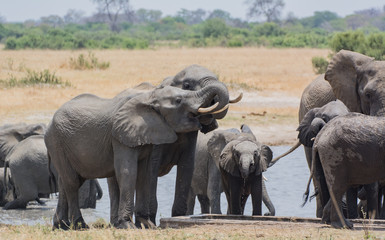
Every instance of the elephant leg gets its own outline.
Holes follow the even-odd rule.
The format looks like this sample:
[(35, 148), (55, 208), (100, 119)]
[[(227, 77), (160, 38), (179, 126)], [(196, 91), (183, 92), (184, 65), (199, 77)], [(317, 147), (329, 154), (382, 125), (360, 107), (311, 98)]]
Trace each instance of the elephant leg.
[(375, 183), (364, 185), (365, 191), (366, 189), (367, 199), (367, 211), (370, 219), (373, 219), (378, 218), (378, 194), (378, 182), (375, 182)]
[(230, 214), (239, 215), (243, 214), (242, 213), (241, 202), (241, 193), (243, 184), (243, 180), (231, 176), (230, 179), (229, 186), (230, 184)]
[(220, 172), (214, 163), (210, 165), (208, 183), (207, 191), (207, 195), (209, 199), (210, 203), (210, 213), (215, 214), (221, 214), (220, 196), (223, 188), (222, 187)]
[(119, 186), (120, 194), (119, 198), (118, 219), (116, 226), (118, 228), (127, 229), (128, 227), (132, 228), (136, 228), (133, 222), (133, 215), (135, 210), (134, 206), (135, 186), (136, 188), (138, 165), (139, 153), (137, 149), (129, 148), (117, 142), (114, 146), (114, 161), (115, 173), (117, 181)]
[[(331, 200), (330, 221), (331, 225), (336, 228), (345, 228), (343, 227), (352, 228), (353, 224), (344, 217), (342, 213), (342, 198), (345, 191), (345, 189), (336, 181), (335, 180), (333, 184), (329, 184), (329, 190), (331, 195), (332, 193), (334, 197), (334, 201), (332, 197)], [(340, 212), (341, 216), (339, 214)]]
[(149, 184), (150, 189), (149, 194), (149, 211), (150, 211), (149, 215), (150, 221), (156, 225), (156, 217), (158, 206), (157, 196), (157, 192), (158, 174), (161, 162), (161, 156), (163, 156), (162, 152), (163, 154), (164, 147), (160, 145), (154, 145), (152, 148), (151, 156), (149, 164), (150, 164), (151, 168), (151, 178)]
[(139, 228), (143, 227), (146, 228), (155, 228), (155, 225), (151, 221), (149, 217), (149, 210), (150, 200), (149, 196), (150, 192), (150, 181), (149, 172), (150, 166), (148, 166), (148, 159), (138, 162), (138, 169), (136, 185), (136, 190), (135, 213), (135, 226)]
[(251, 182), (251, 191), (252, 201), (253, 211), (252, 215), (257, 215), (261, 216), (262, 214), (262, 208), (263, 188), (263, 181), (262, 174), (259, 175), (254, 178), (256, 179)]
[(70, 223), (68, 219), (68, 204), (65, 192), (63, 188), (62, 187), (61, 178), (58, 179), (59, 194), (56, 211), (53, 218), (53, 229), (61, 229), (66, 230), (70, 229)]
[(315, 190), (318, 194), (316, 195), (317, 201), (317, 208), (316, 215), (318, 218), (322, 218), (323, 214), (323, 210), (325, 206), (328, 202), (330, 198), (329, 192), (324, 173), (319, 157), (316, 157), (316, 163), (314, 164), (315, 170), (314, 168), (313, 181)]
[(107, 179), (108, 186), (110, 201), (110, 222), (112, 225), (116, 227), (118, 222), (118, 214), (120, 198), (120, 193), (119, 186), (117, 180), (115, 176), (108, 178)]
[(177, 164), (177, 175), (176, 180), (174, 201), (172, 209), (172, 216), (182, 216), (186, 215), (187, 209), (187, 201), (188, 195), (192, 180), (194, 167), (195, 152), (197, 137), (197, 132), (191, 132), (185, 135), (186, 139), (185, 138), (186, 143), (182, 147), (183, 149), (180, 156), (179, 160)]
[(199, 195), (201, 194), (197, 195), (199, 201), (201, 206), (201, 212), (202, 214), (206, 214), (210, 213), (210, 202), (208, 197), (204, 195)]
[(190, 189), (187, 202), (187, 210), (186, 215), (193, 215), (194, 213), (195, 202), (196, 194), (195, 196), (194, 192), (192, 188), (190, 188)]
[(265, 181), (262, 180), (262, 200), (266, 207), (268, 208), (269, 212), (268, 212), (263, 215), (268, 216), (275, 216), (275, 208), (268, 194), (266, 187)]
[[(88, 226), (85, 222), (82, 216), (79, 206), (79, 198), (78, 191), (80, 187), (84, 181), (78, 176), (70, 181), (68, 181), (64, 186), (64, 190), (66, 193), (66, 195), (68, 203), (69, 211), (69, 218), (71, 222), (71, 228), (72, 226), (75, 230), (80, 229), (84, 229), (88, 228)], [(64, 179), (63, 182), (65, 181)]]
[(351, 219), (355, 219), (358, 218), (358, 214), (357, 209), (358, 211), (357, 200), (357, 191), (358, 191), (357, 187), (350, 187), (346, 193), (347, 212), (347, 218)]

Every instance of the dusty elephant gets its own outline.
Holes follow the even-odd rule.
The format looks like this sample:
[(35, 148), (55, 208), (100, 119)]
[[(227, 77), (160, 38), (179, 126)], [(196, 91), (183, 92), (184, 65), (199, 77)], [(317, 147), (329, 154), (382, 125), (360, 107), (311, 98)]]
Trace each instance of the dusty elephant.
[[(15, 198), (11, 200), (8, 200), (4, 207), (5, 210), (11, 209), (26, 208), (28, 202), (35, 200), (42, 205), (43, 203), (40, 199), (41, 196), (46, 196), (57, 191), (56, 180), (57, 176), (56, 171), (53, 167), (48, 165), (48, 161), (47, 150), (44, 141), (44, 135), (35, 135), (27, 138), (18, 143), (7, 156), (5, 161), (4, 178), (5, 186), (9, 186), (10, 180), (15, 189)], [(79, 190), (79, 203), (82, 208), (95, 208), (96, 199), (102, 197), (102, 192), (100, 186), (97, 188), (97, 180), (91, 180), (86, 182)], [(53, 174), (51, 177), (49, 173), (49, 167)], [(9, 172), (13, 172), (11, 178)]]
[[(61, 228), (65, 229), (72, 224), (75, 229), (88, 227), (83, 219), (76, 200), (78, 196), (77, 191), (85, 179), (108, 177), (109, 189), (111, 199), (111, 223), (116, 227), (121, 228), (134, 227), (133, 222), (134, 207), (143, 209), (143, 212), (137, 212), (135, 219), (150, 227), (152, 223), (148, 217), (150, 184), (157, 178), (158, 169), (153, 166), (153, 146), (158, 146), (164, 144), (171, 144), (181, 139), (178, 134), (187, 134), (192, 131), (196, 132), (203, 127), (198, 118), (214, 113), (219, 103), (212, 103), (221, 89), (216, 86), (207, 86), (198, 91), (190, 91), (168, 86), (142, 93), (125, 97), (120, 94), (115, 98), (105, 99), (89, 94), (79, 95), (65, 104), (56, 111), (45, 135), (45, 140), (50, 158), (59, 175), (59, 200), (53, 222), (54, 228)], [(136, 203), (134, 206), (134, 195), (136, 190)]]
[[(350, 113), (350, 114), (336, 118), (329, 122), (320, 132), (315, 139), (313, 147), (313, 167), (318, 157), (325, 175), (325, 180), (324, 184), (327, 185), (330, 195), (332, 201), (324, 208), (324, 216), (329, 216), (328, 210), (330, 213), (330, 220), (331, 226), (339, 228), (343, 227), (352, 228), (354, 225), (345, 218), (341, 212), (342, 195), (352, 186), (370, 184), (385, 178), (385, 160), (384, 162), (385, 148), (384, 142), (385, 132), (384, 127), (385, 121), (385, 117), (378, 117), (368, 116), (357, 113)], [(323, 219), (327, 222), (329, 219)]]
[[(245, 136), (250, 136), (251, 132), (247, 126), (243, 124), (241, 133), (238, 129), (218, 130), (205, 134), (199, 134), (198, 137), (195, 159), (195, 165), (191, 188), (189, 195), (188, 208), (187, 214), (189, 215), (193, 214), (195, 199), (197, 195), (201, 206), (201, 213), (212, 213), (221, 214), (220, 205), (220, 195), (223, 191), (221, 180), (221, 173), (219, 169), (219, 159), (215, 160), (212, 158), (217, 155), (215, 151), (221, 151), (231, 140), (240, 139)], [(262, 183), (262, 193), (263, 201), (269, 211), (265, 215), (275, 216), (275, 209), (268, 195), (264, 181)], [(214, 141), (220, 144), (220, 148), (209, 148), (207, 142)], [(220, 138), (219, 142), (216, 138)]]

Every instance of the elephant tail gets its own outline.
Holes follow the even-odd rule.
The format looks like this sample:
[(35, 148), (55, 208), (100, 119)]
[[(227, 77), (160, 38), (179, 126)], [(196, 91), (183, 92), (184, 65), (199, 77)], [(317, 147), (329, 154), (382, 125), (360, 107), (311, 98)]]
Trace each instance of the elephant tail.
[(51, 158), (49, 153), (47, 150), (48, 162), (49, 179), (49, 185), (51, 193), (56, 193), (57, 191), (57, 184), (56, 179), (52, 171), (51, 166)]
[(299, 140), (298, 140), (294, 146), (286, 152), (283, 154), (273, 159), (272, 160), (269, 165), (268, 167), (270, 167), (274, 165), (277, 161), (283, 157), (287, 156), (289, 154), (299, 147), (301, 144)]
[[(314, 173), (313, 173), (315, 169), (316, 158), (318, 154), (318, 151), (316, 146), (313, 146), (312, 151), (312, 162), (309, 179), (308, 181), (306, 190), (303, 197), (304, 199), (304, 201), (301, 206), (304, 207), (306, 204), (309, 198), (310, 191), (310, 186), (312, 178)], [(311, 200), (317, 193), (314, 194), (314, 195), (310, 197)]]

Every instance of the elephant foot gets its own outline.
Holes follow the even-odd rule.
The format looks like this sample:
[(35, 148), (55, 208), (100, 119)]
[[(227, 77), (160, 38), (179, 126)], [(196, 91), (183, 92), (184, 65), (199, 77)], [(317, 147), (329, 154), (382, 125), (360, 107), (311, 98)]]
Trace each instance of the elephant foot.
[(15, 201), (9, 202), (3, 207), (4, 210), (17, 209), (25, 209), (27, 205), (28, 204), (17, 200), (13, 200)]
[(333, 221), (331, 222), (331, 226), (334, 228), (340, 229), (342, 228), (351, 229), (353, 228), (353, 224), (349, 221), (347, 219), (343, 220), (345, 221), (345, 225), (344, 223), (343, 225), (341, 221)]
[(145, 218), (140, 217), (136, 217), (135, 226), (138, 228), (152, 229), (156, 229), (156, 225), (150, 220)]
[(113, 226), (118, 229), (135, 229), (137, 228), (133, 222), (131, 221), (122, 220), (118, 220)]
[(70, 222), (67, 220), (54, 220), (54, 221), (53, 225), (52, 230), (60, 229), (65, 230), (69, 230), (70, 228)]
[(265, 214), (264, 212), (264, 216), (273, 216), (275, 215), (270, 212), (266, 212)]
[(89, 227), (85, 222), (83, 218), (84, 217), (80, 217), (74, 221), (71, 226), (74, 230), (82, 230), (89, 229)]

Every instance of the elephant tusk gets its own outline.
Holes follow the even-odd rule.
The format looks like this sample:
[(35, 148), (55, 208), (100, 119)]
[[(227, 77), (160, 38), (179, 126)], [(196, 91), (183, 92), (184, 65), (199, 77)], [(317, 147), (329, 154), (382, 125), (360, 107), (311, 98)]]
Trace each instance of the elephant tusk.
[(309, 140), (313, 141), (315, 140), (315, 137), (314, 137)]
[(219, 102), (218, 102), (213, 105), (209, 107), (205, 108), (199, 108), (198, 111), (200, 113), (206, 113), (210, 112), (216, 108), (219, 104)]
[(268, 180), (263, 174), (262, 176), (264, 181), (268, 181)]
[(220, 113), (226, 110), (227, 108), (228, 110), (229, 104), (226, 105), (221, 109), (211, 113), (211, 114), (215, 114)]
[(234, 104), (232, 103), (238, 103), (240, 100), (241, 102), (241, 100), (243, 97), (243, 93), (241, 92), (238, 97), (234, 99), (230, 99), (229, 102), (230, 103)]

